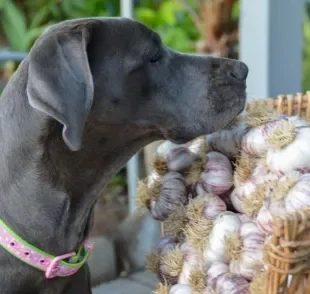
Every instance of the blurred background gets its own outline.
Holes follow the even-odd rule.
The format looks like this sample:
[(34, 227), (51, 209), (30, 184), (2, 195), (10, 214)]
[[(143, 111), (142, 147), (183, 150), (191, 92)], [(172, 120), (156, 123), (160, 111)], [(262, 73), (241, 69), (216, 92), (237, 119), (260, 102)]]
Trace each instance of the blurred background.
[[(250, 71), (248, 83), (248, 99), (274, 97), (281, 94), (293, 94), (310, 90), (310, 2), (302, 0), (152, 0), (0, 0), (0, 93), (3, 88), (31, 47), (33, 43), (48, 26), (67, 19), (96, 16), (127, 16), (142, 22), (159, 33), (164, 43), (168, 46), (183, 52), (194, 52), (244, 60), (249, 65)], [(129, 273), (142, 271), (144, 266), (144, 254), (148, 252), (159, 236), (159, 225), (151, 220), (147, 214), (136, 214), (134, 200), (137, 181), (149, 172), (151, 159), (158, 142), (148, 146), (131, 160), (112, 180), (101, 197), (97, 206), (94, 229), (91, 237), (97, 240), (97, 245), (95, 263), (92, 259), (95, 276), (93, 285), (104, 284), (121, 276), (131, 277)], [(145, 282), (149, 277), (131, 279), (141, 284), (141, 279)], [(127, 289), (126, 293), (138, 293), (138, 290)], [(108, 289), (105, 293), (123, 293)], [(150, 293), (144, 284), (143, 293)], [(152, 287), (152, 277), (147, 286)], [(106, 255), (111, 257), (107, 263)]]

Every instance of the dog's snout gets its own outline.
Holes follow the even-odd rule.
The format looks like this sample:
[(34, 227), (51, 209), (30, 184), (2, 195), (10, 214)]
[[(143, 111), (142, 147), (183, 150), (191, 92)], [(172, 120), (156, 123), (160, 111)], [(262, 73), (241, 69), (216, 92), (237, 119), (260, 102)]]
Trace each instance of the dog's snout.
[(249, 70), (246, 64), (242, 62), (236, 62), (233, 66), (229, 74), (230, 74), (230, 76), (237, 80), (241, 81), (245, 81), (248, 75)]

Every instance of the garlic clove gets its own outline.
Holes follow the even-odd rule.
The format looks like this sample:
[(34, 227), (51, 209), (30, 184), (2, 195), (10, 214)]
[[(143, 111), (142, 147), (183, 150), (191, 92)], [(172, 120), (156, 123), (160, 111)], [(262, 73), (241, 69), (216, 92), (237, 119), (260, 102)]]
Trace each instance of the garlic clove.
[(204, 262), (205, 267), (208, 269), (216, 262), (220, 262), (224, 263), (225, 262), (225, 258), (224, 249), (223, 252), (213, 252), (210, 248), (206, 248), (203, 252), (203, 256)]
[(160, 220), (164, 220), (168, 218), (178, 206), (186, 204), (188, 200), (187, 197), (187, 192), (184, 177), (180, 173), (176, 172), (169, 172), (162, 178), (161, 191), (160, 196), (158, 200), (151, 201), (151, 212), (154, 219)]
[(166, 161), (168, 169), (171, 171), (181, 171), (185, 169), (190, 167), (193, 162), (197, 157), (197, 155), (193, 153), (183, 144), (178, 145), (169, 141), (166, 141), (160, 145), (157, 149), (156, 155)]
[(239, 126), (241, 127), (234, 128), (230, 130), (222, 130), (211, 134), (206, 137), (206, 139), (208, 146), (211, 151), (215, 151), (220, 152), (226, 156), (230, 159), (232, 159), (236, 157), (240, 152), (243, 137), (246, 132), (246, 127), (244, 126)]
[(220, 262), (214, 262), (210, 267), (207, 272), (207, 283), (213, 290), (214, 288), (215, 290), (218, 277), (222, 275), (227, 273), (229, 270), (229, 268), (227, 264)]
[(217, 293), (226, 294), (249, 294), (249, 282), (244, 278), (240, 276), (228, 273), (223, 275), (222, 275), (218, 278), (216, 288)]
[(276, 119), (278, 120), (273, 120), (268, 122), (261, 126), (254, 128), (249, 129), (243, 137), (242, 140), (242, 150), (246, 153), (253, 156), (258, 156), (263, 154), (267, 151), (270, 146), (270, 144), (268, 141), (268, 136), (271, 131), (278, 125), (283, 121), (280, 119)]
[(243, 203), (240, 196), (240, 193), (238, 189), (239, 188), (235, 189), (234, 189), (230, 196), (230, 200), (235, 210), (241, 213), (244, 213), (243, 206), (242, 208), (242, 203)]
[(263, 239), (264, 241), (265, 236), (259, 229), (256, 223), (255, 222), (250, 220), (251, 221), (243, 222), (240, 228), (240, 233), (241, 237), (247, 239), (247, 238), (252, 236), (253, 235)]
[(172, 286), (169, 292), (169, 294), (191, 294), (193, 293), (191, 288), (187, 285), (181, 284), (175, 284), (177, 285)]
[(256, 220), (257, 225), (260, 230), (267, 235), (269, 235), (273, 233), (272, 225), (273, 219), (276, 216), (286, 213), (285, 203), (282, 201), (275, 201), (273, 202), (269, 200), (271, 199), (266, 199), (263, 205), (259, 211)]
[(219, 196), (213, 195), (206, 193), (205, 193), (198, 195), (196, 198), (197, 200), (200, 199), (204, 201), (204, 209), (203, 214), (207, 219), (211, 219), (211, 220), (215, 219), (218, 215), (226, 211), (227, 207), (225, 203)]
[(242, 204), (244, 200), (249, 198), (250, 196), (255, 190), (257, 186), (255, 182), (251, 180), (247, 182), (234, 189), (230, 196), (230, 199), (234, 208), (239, 212), (244, 213), (244, 208), (243, 210)]
[(296, 170), (306, 173), (310, 171), (310, 149), (308, 145), (310, 138), (310, 127), (298, 129), (296, 137), (294, 141), (290, 144), (282, 149), (276, 149), (270, 148), (267, 153), (266, 161), (271, 171), (281, 174), (285, 174), (290, 172)]
[(242, 224), (246, 222), (248, 222), (252, 221), (250, 217), (249, 218), (246, 214), (238, 213), (237, 214)]
[(156, 248), (160, 250), (164, 250), (167, 246), (170, 250), (171, 249), (178, 243), (178, 241), (177, 237), (173, 236), (169, 236), (161, 238), (157, 244)]
[(200, 255), (194, 247), (189, 245), (189, 244), (185, 242), (181, 244), (180, 249), (184, 256), (184, 260), (183, 267), (178, 280), (178, 283), (183, 284), (189, 284), (190, 275), (192, 270), (201, 263), (201, 259)]
[(197, 157), (198, 156), (193, 153), (192, 153), (185, 147), (179, 147), (172, 149), (167, 155), (167, 162), (168, 170), (172, 171), (176, 171), (179, 172), (184, 170), (190, 167), (191, 165)]
[(284, 201), (285, 201), (285, 206), (288, 213), (297, 211), (295, 210), (304, 209), (310, 206), (310, 174), (303, 174), (299, 179), (295, 185), (288, 193)]
[(253, 156), (257, 156), (266, 152), (268, 148), (268, 144), (265, 137), (263, 133), (263, 127), (259, 127), (259, 128), (250, 129), (244, 136), (242, 139), (242, 150), (246, 153)]
[(165, 158), (167, 158), (168, 155), (173, 149), (178, 148), (183, 146), (185, 145), (180, 144), (176, 144), (172, 142), (167, 140), (168, 141), (165, 141), (161, 144), (159, 145), (157, 149), (157, 153)]
[(254, 169), (253, 171), (252, 180), (256, 185), (265, 183), (266, 182), (270, 182), (275, 181), (279, 179), (279, 174), (272, 172), (270, 172), (268, 167), (266, 163), (259, 163)]
[(220, 195), (228, 191), (232, 187), (233, 183), (233, 175), (231, 162), (229, 160), (226, 156), (218, 152), (210, 152), (206, 155), (208, 156), (208, 160), (206, 164), (205, 171), (201, 175), (201, 180), (202, 184), (207, 191), (213, 194)]
[(204, 254), (204, 259), (206, 263), (210, 264), (210, 260), (217, 261), (225, 261), (225, 238), (230, 235), (238, 231), (241, 225), (241, 222), (239, 218), (236, 214), (227, 211), (227, 212), (222, 213), (215, 219), (211, 233), (208, 242), (209, 246), (205, 249)]

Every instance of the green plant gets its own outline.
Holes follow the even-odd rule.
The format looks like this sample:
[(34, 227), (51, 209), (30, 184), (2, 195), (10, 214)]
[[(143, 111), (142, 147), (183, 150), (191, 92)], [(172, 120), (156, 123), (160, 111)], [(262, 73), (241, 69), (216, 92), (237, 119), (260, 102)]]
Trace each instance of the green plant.
[(15, 4), (12, 0), (0, 0), (1, 1), (0, 5), (1, 21), (0, 20), (1, 27), (6, 37), (14, 50), (25, 51), (29, 49), (33, 42), (46, 28), (49, 24), (39, 26), (35, 26), (33, 23), (27, 24), (26, 17), (22, 9)]
[(140, 6), (135, 9), (135, 18), (156, 31), (160, 34), (164, 43), (173, 48), (185, 52), (190, 52), (194, 50), (194, 42), (198, 39), (199, 35), (197, 30), (194, 25), (192, 20), (183, 6), (177, 0), (165, 0), (161, 1), (157, 1), (156, 5), (152, 6), (145, 6), (147, 5)]

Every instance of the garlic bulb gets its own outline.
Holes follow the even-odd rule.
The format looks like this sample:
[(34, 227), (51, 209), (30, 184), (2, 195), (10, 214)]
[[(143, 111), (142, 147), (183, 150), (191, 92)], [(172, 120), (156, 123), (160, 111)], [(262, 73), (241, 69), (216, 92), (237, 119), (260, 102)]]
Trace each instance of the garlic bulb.
[(140, 181), (137, 190), (137, 197), (136, 201), (139, 208), (147, 208), (149, 211), (151, 208), (151, 201), (155, 201), (159, 198), (161, 190), (162, 183), (162, 179), (157, 173), (153, 171), (148, 177)]
[(265, 241), (265, 234), (260, 231), (255, 222), (246, 222), (241, 225), (239, 232), (234, 235), (230, 236), (225, 240), (226, 252), (226, 257), (228, 257), (230, 261), (229, 267), (231, 272), (238, 275), (242, 276), (248, 280), (252, 280), (254, 276), (264, 269), (263, 258), (263, 252)]
[(173, 285), (177, 283), (180, 275), (181, 274), (184, 262), (184, 256), (182, 251), (178, 245), (171, 249), (166, 249), (166, 248), (160, 252), (159, 274), (159, 279), (164, 282), (166, 281), (170, 283), (169, 284)]
[(270, 146), (268, 139), (269, 132), (278, 124), (280, 123), (280, 120), (273, 120), (267, 122), (261, 126), (249, 129), (243, 137), (242, 140), (242, 150), (246, 153), (253, 156), (258, 156), (263, 154), (267, 151)]
[(212, 289), (216, 289), (216, 286), (217, 280), (221, 275), (226, 274), (229, 270), (229, 268), (227, 264), (220, 262), (214, 262), (210, 267), (207, 272), (207, 282), (208, 286), (212, 288)]
[(257, 185), (259, 184), (263, 184), (263, 183), (276, 181), (279, 179), (279, 175), (277, 173), (271, 172), (266, 164), (267, 163), (258, 163), (253, 170), (252, 179)]
[(166, 141), (160, 145), (157, 150), (157, 152), (155, 158), (155, 168), (156, 166), (156, 160), (159, 161), (161, 160), (166, 162), (168, 170), (173, 171), (177, 171), (179, 172), (189, 167), (193, 162), (197, 156), (193, 153), (184, 145), (178, 145), (173, 143), (169, 141)]
[(219, 152), (231, 159), (235, 158), (239, 153), (241, 148), (242, 140), (242, 138), (246, 132), (246, 127), (244, 126), (239, 126), (241, 127), (237, 127), (230, 130), (222, 130), (211, 134), (207, 136), (206, 140), (210, 150)]
[(179, 284), (184, 284), (189, 285), (190, 277), (191, 273), (195, 267), (199, 265), (201, 261), (201, 260), (200, 256), (198, 252), (194, 247), (189, 245), (189, 244), (185, 242), (180, 246), (181, 252), (182, 252), (184, 257), (184, 261), (181, 273), (180, 273), (178, 281)]
[(171, 150), (167, 156), (167, 162), (168, 170), (173, 171), (177, 171), (179, 172), (184, 170), (190, 167), (191, 165), (197, 157), (195, 154), (190, 152), (188, 148), (184, 147), (179, 147), (172, 150)]
[(206, 164), (206, 169), (201, 175), (201, 182), (204, 188), (209, 192), (213, 194), (220, 195), (228, 191), (232, 187), (233, 183), (233, 174), (231, 162), (229, 160), (226, 156), (220, 153), (216, 152), (210, 152), (206, 155), (208, 156), (208, 160)]
[(162, 237), (157, 244), (156, 248), (160, 250), (161, 251), (166, 249), (170, 249), (174, 248), (178, 241), (177, 237), (173, 236), (165, 236), (167, 237)]
[(191, 288), (187, 285), (181, 284), (175, 284), (177, 285), (172, 286), (169, 292), (169, 294), (191, 294), (193, 293)]
[(170, 151), (176, 148), (178, 148), (183, 146), (185, 145), (180, 144), (176, 144), (170, 141), (167, 140), (158, 146), (157, 151), (158, 154), (166, 158)]
[(242, 204), (244, 201), (244, 200), (249, 198), (251, 194), (255, 191), (256, 187), (257, 187), (254, 181), (251, 180), (247, 182), (234, 189), (230, 196), (230, 199), (233, 206), (238, 212), (244, 213), (244, 208), (243, 210)]
[(226, 294), (250, 294), (249, 289), (250, 285), (248, 281), (244, 278), (235, 274), (227, 273), (220, 276), (217, 281), (216, 287), (216, 291), (217, 293)]
[(263, 205), (259, 211), (256, 220), (257, 225), (260, 230), (264, 233), (268, 235), (273, 233), (272, 226), (274, 216), (278, 216), (282, 214), (282, 213), (286, 213), (286, 210), (285, 205), (283, 201), (271, 201), (270, 199), (266, 199)]
[(231, 212), (225, 212), (217, 216), (214, 222), (213, 226), (208, 242), (209, 246), (203, 251), (205, 264), (207, 268), (215, 261), (225, 262), (225, 238), (230, 235), (238, 231), (241, 225), (241, 221), (237, 215)]
[(241, 223), (250, 222), (251, 220), (252, 219), (245, 214), (237, 213), (238, 216), (241, 222)]
[(225, 202), (218, 196), (209, 194), (205, 192), (204, 193), (199, 195), (194, 199), (190, 200), (190, 201), (187, 207), (187, 216), (189, 220), (193, 220), (194, 221), (203, 216), (204, 217), (211, 220), (215, 219), (218, 215), (226, 211), (227, 209)]
[(161, 192), (160, 196), (158, 200), (153, 199), (151, 202), (151, 212), (154, 219), (160, 220), (164, 220), (168, 218), (174, 211), (176, 206), (183, 205), (187, 203), (187, 195), (184, 177), (180, 174), (176, 172), (168, 172), (162, 179), (162, 185)]
[(310, 207), (310, 174), (305, 174), (300, 176), (300, 177), (296, 183), (288, 193), (284, 200), (285, 204), (286, 211), (289, 212), (295, 212), (296, 210), (303, 209)]
[[(281, 145), (277, 149), (276, 147), (268, 149), (266, 161), (271, 171), (281, 174), (284, 174), (296, 170), (305, 173), (310, 171), (310, 149), (308, 145), (308, 141), (310, 140), (310, 127), (296, 127), (292, 124), (292, 130), (287, 131), (284, 127), (283, 134), (276, 134), (282, 139), (280, 135), (289, 137), (293, 137), (287, 139), (288, 143), (282, 147)], [(282, 145), (282, 141), (279, 140)]]

